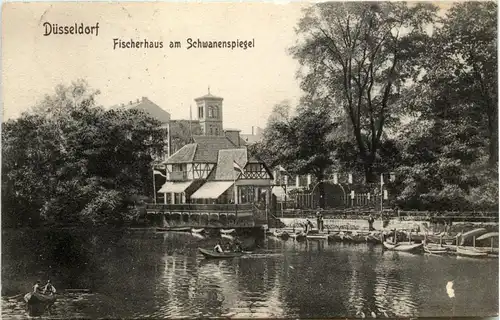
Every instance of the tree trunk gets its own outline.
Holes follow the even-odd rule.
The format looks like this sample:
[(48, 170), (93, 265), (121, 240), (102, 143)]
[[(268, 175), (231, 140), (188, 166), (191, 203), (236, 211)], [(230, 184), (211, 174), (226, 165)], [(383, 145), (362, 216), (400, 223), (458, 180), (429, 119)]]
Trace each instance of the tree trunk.
[(364, 171), (365, 175), (366, 183), (370, 183), (375, 182), (375, 176), (373, 170), (373, 162), (371, 161), (365, 160), (363, 164), (364, 166)]
[[(489, 163), (490, 167), (496, 166), (498, 162), (498, 133), (497, 114), (496, 110), (492, 110), (492, 108), (488, 108), (492, 111), (488, 112), (488, 116), (489, 150)], [(496, 105), (494, 108), (496, 109)]]

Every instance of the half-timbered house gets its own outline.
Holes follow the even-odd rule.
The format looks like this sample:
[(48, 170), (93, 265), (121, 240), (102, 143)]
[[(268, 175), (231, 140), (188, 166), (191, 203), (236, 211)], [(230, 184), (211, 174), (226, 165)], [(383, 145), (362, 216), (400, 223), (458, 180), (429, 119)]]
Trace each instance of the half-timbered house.
[[(265, 202), (266, 192), (270, 191), (273, 177), (266, 164), (248, 153), (246, 147), (237, 146), (228, 138), (224, 136), (195, 136), (192, 143), (185, 145), (165, 161), (163, 163), (166, 173), (165, 184), (157, 191), (163, 196), (164, 204), (198, 203), (203, 204), (227, 204), (232, 203), (237, 204)], [(243, 171), (235, 170), (235, 162)]]

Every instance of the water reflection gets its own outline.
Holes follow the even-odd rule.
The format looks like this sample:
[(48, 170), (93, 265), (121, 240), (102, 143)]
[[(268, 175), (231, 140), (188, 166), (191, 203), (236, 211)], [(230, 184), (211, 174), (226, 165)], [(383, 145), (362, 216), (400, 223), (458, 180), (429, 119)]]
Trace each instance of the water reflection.
[[(91, 288), (93, 294), (73, 296), (63, 293), (54, 311), (56, 317), (156, 318), (175, 317), (212, 317), (251, 318), (256, 317), (275, 318), (368, 317), (463, 316), (496, 315), (498, 307), (498, 263), (494, 260), (458, 259), (454, 257), (433, 257), (384, 251), (378, 246), (331, 243), (324, 241), (283, 241), (267, 240), (258, 254), (227, 260), (213, 261), (205, 259), (196, 251), (198, 247), (211, 247), (217, 239), (201, 239), (180, 233), (151, 234), (147, 233), (108, 232), (104, 234), (71, 233), (34, 236), (30, 242), (25, 235), (17, 242), (19, 235), (5, 234), (7, 246), (3, 253), (8, 262), (1, 265), (3, 278), (7, 280), (2, 288), (4, 296), (30, 289), (31, 280), (39, 276), (39, 270), (51, 275), (53, 280), (64, 293), (65, 288)], [(23, 316), (22, 304), (3, 298), (3, 318)], [(454, 281), (455, 298), (450, 298), (446, 291), (448, 281)], [(36, 248), (45, 253), (43, 259), (35, 257), (29, 252)], [(15, 243), (20, 243), (28, 248), (16, 248)], [(59, 250), (66, 257), (59, 257), (54, 250)]]

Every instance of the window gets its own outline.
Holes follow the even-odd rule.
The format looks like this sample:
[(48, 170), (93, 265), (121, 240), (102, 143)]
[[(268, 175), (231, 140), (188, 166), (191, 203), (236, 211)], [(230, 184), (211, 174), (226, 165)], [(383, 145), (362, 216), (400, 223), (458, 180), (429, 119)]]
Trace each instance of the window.
[(217, 135), (218, 137), (219, 133), (219, 128), (216, 127), (215, 130), (215, 135)]
[(210, 135), (213, 135), (213, 128), (214, 127), (210, 126)]
[(214, 117), (213, 112), (213, 106), (209, 106), (208, 109), (208, 116), (209, 118), (213, 118)]
[(218, 106), (214, 106), (213, 109), (214, 107), (213, 113), (213, 117), (215, 118), (219, 118), (219, 110)]
[(203, 118), (204, 117), (203, 112), (203, 108), (201, 105), (199, 108), (199, 116), (198, 114), (199, 118)]

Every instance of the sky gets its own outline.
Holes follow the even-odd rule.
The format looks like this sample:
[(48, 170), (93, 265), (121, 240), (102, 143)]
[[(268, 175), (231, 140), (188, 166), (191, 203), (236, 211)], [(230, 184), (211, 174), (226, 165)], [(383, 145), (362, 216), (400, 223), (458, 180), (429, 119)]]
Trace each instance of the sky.
[[(201, 4), (191, 3), (6, 3), (2, 11), (2, 96), (4, 120), (17, 117), (46, 95), (54, 93), (54, 88), (59, 84), (68, 84), (83, 77), (92, 88), (101, 90), (97, 103), (106, 107), (128, 102), (144, 96), (172, 114), (172, 119), (188, 119), (190, 105), (195, 109), (194, 99), (207, 93), (209, 87), (212, 94), (223, 97), (224, 128), (239, 128), (244, 133), (250, 133), (252, 126), (264, 127), (274, 105), (286, 100), (297, 103), (302, 93), (295, 75), (299, 67), (298, 62), (288, 55), (287, 49), (296, 42), (295, 28), (306, 4), (240, 3)], [(206, 40), (254, 40), (255, 48), (243, 49), (187, 49), (187, 38)], [(83, 23), (89, 27), (99, 23), (99, 35), (45, 35), (45, 22), (62, 26)], [(115, 37), (124, 41), (163, 41), (164, 49), (113, 49)], [(173, 49), (167, 48), (170, 41), (180, 41), (183, 48)]]

